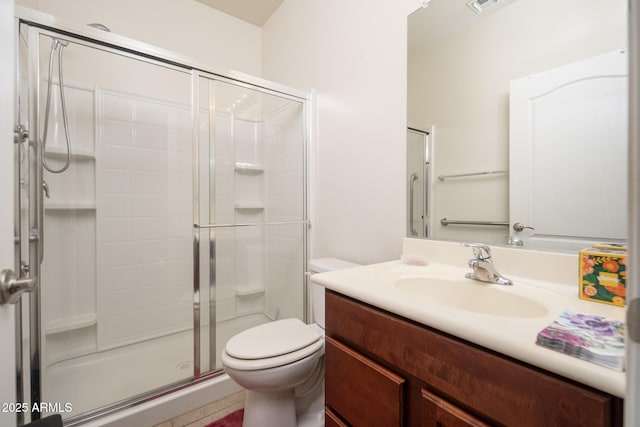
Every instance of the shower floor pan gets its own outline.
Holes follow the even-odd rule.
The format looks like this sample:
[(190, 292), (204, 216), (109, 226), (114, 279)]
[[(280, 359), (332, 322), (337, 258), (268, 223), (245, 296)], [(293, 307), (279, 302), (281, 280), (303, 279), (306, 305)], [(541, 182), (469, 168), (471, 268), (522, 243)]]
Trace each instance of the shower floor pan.
[[(46, 368), (44, 375), (44, 386), (42, 402), (58, 404), (53, 407), (72, 409), (62, 414), (65, 419), (73, 417), (138, 396), (180, 381), (193, 377), (193, 331), (185, 331), (166, 336), (85, 356), (63, 361)], [(268, 317), (262, 314), (253, 314), (221, 322), (217, 324), (216, 366), (220, 367), (220, 353), (223, 347), (232, 336), (248, 328), (270, 321)]]

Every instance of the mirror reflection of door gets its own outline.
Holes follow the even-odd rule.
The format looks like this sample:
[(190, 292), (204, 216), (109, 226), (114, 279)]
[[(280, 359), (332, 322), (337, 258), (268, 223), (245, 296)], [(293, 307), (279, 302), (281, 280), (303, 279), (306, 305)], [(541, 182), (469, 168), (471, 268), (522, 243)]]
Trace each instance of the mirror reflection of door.
[[(575, 250), (597, 241), (624, 243), (627, 233), (627, 121), (628, 64), (626, 50), (618, 50), (510, 81), (510, 217), (512, 225), (512, 236), (525, 241), (524, 246), (529, 248), (564, 247)], [(518, 222), (528, 228), (519, 230), (513, 227)]]
[(407, 237), (425, 238), (428, 237), (428, 216), (429, 184), (428, 180), (429, 154), (428, 146), (429, 134), (428, 132), (408, 127), (407, 134)]

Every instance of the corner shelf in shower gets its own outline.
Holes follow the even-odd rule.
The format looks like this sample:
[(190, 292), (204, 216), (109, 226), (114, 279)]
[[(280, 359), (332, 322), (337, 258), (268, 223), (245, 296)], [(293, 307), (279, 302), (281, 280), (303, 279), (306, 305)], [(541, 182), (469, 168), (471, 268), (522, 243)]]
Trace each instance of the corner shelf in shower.
[[(71, 158), (80, 160), (85, 159), (95, 159), (96, 155), (94, 151), (84, 149), (72, 149), (71, 154)], [(52, 147), (48, 147), (45, 153), (46, 157), (54, 159), (62, 159), (66, 158), (67, 152), (65, 148)]]
[(263, 210), (264, 208), (264, 203), (260, 202), (253, 202), (249, 201), (247, 202), (236, 202), (234, 206), (236, 210)]
[(44, 210), (96, 210), (96, 202), (76, 201), (45, 201), (44, 206)]
[(57, 334), (71, 331), (93, 326), (97, 324), (97, 313), (86, 313), (88, 314), (83, 314), (47, 322), (45, 329), (47, 335)]
[(235, 168), (236, 172), (245, 173), (251, 173), (258, 174), (264, 172), (265, 169), (263, 165), (241, 162), (236, 162), (235, 164)]
[(236, 286), (235, 291), (235, 295), (238, 297), (243, 297), (252, 296), (262, 294), (266, 291), (265, 290), (264, 285), (260, 284), (255, 284), (253, 285), (242, 285)]

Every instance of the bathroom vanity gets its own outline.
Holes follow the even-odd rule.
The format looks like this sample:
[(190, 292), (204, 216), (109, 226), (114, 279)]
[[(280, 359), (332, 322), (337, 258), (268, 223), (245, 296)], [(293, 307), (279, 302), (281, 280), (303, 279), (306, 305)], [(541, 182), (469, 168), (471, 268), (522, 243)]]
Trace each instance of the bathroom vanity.
[(623, 373), (535, 345), (537, 333), (554, 320), (566, 309), (623, 321), (625, 309), (579, 300), (577, 296), (577, 255), (563, 255), (495, 248), (493, 259), (501, 273), (513, 280), (513, 286), (502, 286), (465, 279), (466, 263), (472, 251), (457, 244), (406, 239), (403, 248), (404, 259), (425, 260), (426, 266), (397, 261), (314, 275), (312, 280), (326, 287), (326, 344), (325, 349), (326, 425), (455, 427), (464, 426), (563, 426), (622, 426), (625, 381)]
[(326, 297), (326, 425), (455, 427), (500, 425), (524, 427), (545, 426), (622, 426), (622, 399), (566, 379), (512, 359), (328, 290)]

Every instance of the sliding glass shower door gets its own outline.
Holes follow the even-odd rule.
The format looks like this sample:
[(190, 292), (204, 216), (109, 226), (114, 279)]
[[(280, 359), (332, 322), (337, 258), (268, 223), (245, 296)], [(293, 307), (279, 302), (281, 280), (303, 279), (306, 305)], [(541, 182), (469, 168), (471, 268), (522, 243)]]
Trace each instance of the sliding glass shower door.
[(201, 270), (200, 287), (201, 303), (201, 366), (205, 369), (221, 369), (220, 354), (228, 339), (244, 329), (279, 318), (304, 318), (304, 273), (306, 269), (306, 238), (305, 157), (304, 104), (301, 99), (253, 87), (216, 76), (202, 74), (198, 82), (200, 155), (200, 199), (211, 203), (201, 203), (198, 227), (200, 231), (201, 263), (208, 263), (210, 268)]
[(280, 318), (305, 318), (305, 277), (307, 248), (305, 99), (216, 75), (158, 57), (36, 26), (21, 24), (19, 34), (19, 122), (29, 130), (29, 137), (16, 145), (18, 211), (16, 215), (18, 268), (39, 279), (38, 290), (21, 298), (21, 375), (18, 380), (20, 399), (43, 407), (20, 421), (29, 421), (56, 411), (72, 423), (188, 384), (222, 370), (219, 355), (228, 338), (247, 328)]
[[(40, 402), (68, 403), (65, 412), (77, 415), (193, 377), (193, 291), (191, 230), (193, 214), (192, 171), (191, 75), (189, 71), (53, 33), (24, 26), (21, 32), (21, 92), (20, 120), (30, 128), (30, 142), (22, 147), (21, 177), (23, 199), (28, 199), (26, 188), (42, 185), (43, 193), (35, 196), (42, 209), (39, 231), (39, 258), (25, 254), (30, 268), (40, 268), (40, 291), (31, 297), (31, 335), (38, 333), (40, 342), (32, 342), (28, 357), (32, 365), (39, 360), (39, 371), (32, 368), (31, 375), (39, 373), (41, 381)], [(28, 176), (41, 167), (42, 183)], [(22, 238), (27, 248), (28, 234)]]

